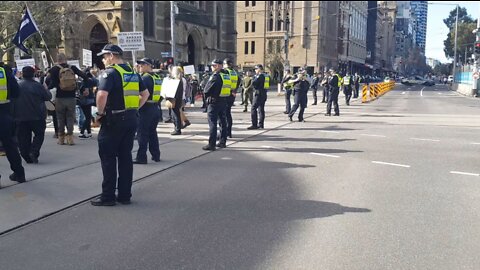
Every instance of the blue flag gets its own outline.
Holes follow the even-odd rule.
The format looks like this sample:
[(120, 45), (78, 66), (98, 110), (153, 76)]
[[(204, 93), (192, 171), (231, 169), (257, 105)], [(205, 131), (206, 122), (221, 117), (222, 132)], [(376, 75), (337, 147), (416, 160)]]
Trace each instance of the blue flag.
[(23, 45), (23, 42), (27, 39), (33, 34), (37, 32), (39, 32), (38, 28), (27, 6), (25, 9), (25, 13), (23, 16), (16, 34), (12, 41), (13, 45), (14, 44), (23, 51), (28, 54), (29, 54), (29, 52), (27, 48)]

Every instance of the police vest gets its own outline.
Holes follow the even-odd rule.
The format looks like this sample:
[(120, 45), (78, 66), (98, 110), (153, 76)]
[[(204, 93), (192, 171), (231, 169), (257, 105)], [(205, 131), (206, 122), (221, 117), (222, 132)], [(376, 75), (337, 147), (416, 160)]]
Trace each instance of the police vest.
[(340, 75), (336, 74), (333, 76), (336, 76), (338, 79), (338, 87), (341, 87), (342, 81), (342, 77)]
[(236, 71), (232, 69), (227, 69), (228, 73), (229, 72), (231, 84), (231, 89), (233, 90), (237, 89), (238, 81), (238, 75)]
[(149, 73), (147, 73), (152, 79), (154, 83), (153, 93), (151, 101), (157, 102), (160, 100), (162, 87), (163, 80), (162, 79), (159, 75), (153, 75)]
[(221, 73), (220, 71), (219, 75), (221, 76), (222, 80), (222, 86), (220, 94), (220, 97), (226, 97), (230, 96), (231, 92), (231, 84), (230, 75), (225, 73)]
[(0, 67), (0, 104), (4, 104), (9, 103), (9, 99), (8, 101), (7, 97), (8, 92), (7, 87), (7, 79), (6, 72), (4, 68)]
[(120, 73), (122, 80), (123, 92), (125, 108), (126, 110), (131, 109), (138, 109), (139, 105), (139, 76), (134, 71), (129, 72), (125, 70), (119, 65), (112, 65), (111, 67), (118, 71)]
[(264, 74), (264, 79), (265, 77), (264, 84), (264, 89), (269, 89), (270, 85), (270, 76), (268, 74)]
[(345, 87), (346, 86), (350, 85), (350, 76), (345, 76), (343, 79)]

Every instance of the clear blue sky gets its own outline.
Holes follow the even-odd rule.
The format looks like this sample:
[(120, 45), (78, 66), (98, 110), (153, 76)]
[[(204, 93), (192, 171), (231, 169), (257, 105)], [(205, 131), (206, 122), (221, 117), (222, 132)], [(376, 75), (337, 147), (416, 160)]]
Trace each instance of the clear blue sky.
[(444, 47), (443, 42), (447, 37), (449, 30), (443, 22), (443, 19), (447, 18), (451, 10), (455, 9), (455, 5), (441, 5), (444, 4), (459, 4), (460, 7), (465, 7), (469, 15), (474, 19), (479, 17), (480, 13), (480, 1), (429, 1), (428, 10), (427, 28), (426, 49), (425, 56), (439, 60), (442, 62), (447, 62), (451, 61), (446, 58), (443, 49)]

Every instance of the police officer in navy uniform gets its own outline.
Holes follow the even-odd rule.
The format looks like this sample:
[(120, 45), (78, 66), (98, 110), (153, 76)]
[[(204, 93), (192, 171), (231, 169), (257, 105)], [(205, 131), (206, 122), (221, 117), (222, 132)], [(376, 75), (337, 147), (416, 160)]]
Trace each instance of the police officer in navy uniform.
[(255, 68), (256, 75), (253, 79), (252, 83), (254, 90), (254, 96), (252, 105), (251, 110), (251, 117), (252, 125), (246, 129), (252, 130), (257, 129), (263, 129), (264, 125), (265, 113), (264, 108), (267, 98), (267, 93), (265, 89), (265, 76), (263, 73), (263, 66), (258, 64)]
[(339, 91), (341, 84), (341, 82), (342, 78), (338, 75), (334, 69), (330, 69), (330, 72), (331, 76), (329, 79), (328, 83), (329, 87), (328, 100), (327, 108), (325, 116), (331, 116), (331, 114), (332, 104), (334, 107), (334, 112), (335, 112), (334, 116), (338, 116), (340, 115), (338, 102)]
[(299, 122), (304, 122), (304, 112), (307, 105), (307, 95), (310, 84), (306, 77), (306, 72), (304, 69), (300, 69), (298, 73), (295, 77), (288, 81), (289, 83), (294, 85), (293, 90), (294, 88), (294, 104), (288, 116), (290, 121), (293, 121), (293, 117), (299, 106), (300, 108), (299, 112), (298, 117)]
[(19, 96), (19, 87), (17, 81), (9, 67), (0, 63), (0, 140), (4, 149), (11, 168), (13, 172), (9, 177), (11, 181), (16, 181), (20, 183), (25, 182), (25, 173), (17, 145), (14, 139), (14, 122), (12, 114), (11, 101)]
[(232, 139), (232, 127), (233, 121), (231, 113), (231, 109), (234, 104), (238, 87), (239, 87), (239, 79), (238, 72), (234, 69), (233, 68), (233, 63), (229, 58), (225, 58), (223, 64), (224, 69), (230, 76), (231, 89), (231, 93), (227, 100), (226, 116), (227, 120), (227, 136)]
[(135, 164), (147, 164), (147, 147), (149, 150), (153, 161), (158, 162), (160, 161), (160, 154), (161, 154), (159, 146), (157, 130), (157, 126), (161, 118), (160, 99), (162, 80), (158, 75), (154, 74), (152, 68), (154, 64), (152, 59), (144, 58), (136, 62), (138, 63), (139, 70), (142, 75), (142, 81), (149, 92), (149, 96), (144, 106), (139, 109), (139, 117), (137, 134), (139, 147), (138, 149), (136, 159), (132, 162)]
[[(209, 143), (201, 149), (211, 151), (215, 151), (217, 146), (221, 148), (226, 148), (227, 132), (226, 127), (227, 125), (226, 114), (227, 99), (230, 95), (229, 75), (222, 71), (222, 61), (217, 59), (212, 61), (212, 64), (213, 73), (205, 86), (204, 92), (208, 105), (207, 110), (209, 126)], [(220, 119), (220, 142), (216, 146), (217, 134), (217, 123)]]
[[(149, 94), (139, 74), (135, 73), (130, 65), (125, 63), (122, 58), (123, 50), (119, 47), (108, 43), (97, 56), (103, 56), (102, 60), (106, 67), (104, 73), (100, 75), (96, 101), (98, 111), (96, 119), (102, 124), (98, 137), (99, 153), (103, 174), (102, 191), (101, 196), (91, 201), (93, 206), (113, 206), (118, 202), (122, 204), (130, 204), (132, 182), (133, 178), (133, 172), (132, 151), (135, 133), (137, 129), (137, 117), (138, 109), (142, 107), (148, 98)], [(118, 185), (118, 196), (115, 199), (115, 190)], [(117, 186), (117, 159), (118, 161), (118, 184)]]

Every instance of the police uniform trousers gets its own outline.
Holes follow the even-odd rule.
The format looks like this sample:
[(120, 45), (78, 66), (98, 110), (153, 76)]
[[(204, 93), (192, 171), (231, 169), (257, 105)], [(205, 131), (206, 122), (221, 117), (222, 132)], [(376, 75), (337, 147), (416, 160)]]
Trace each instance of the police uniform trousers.
[(338, 103), (339, 89), (338, 87), (330, 87), (328, 95), (327, 111), (326, 112), (327, 114), (331, 114), (331, 113), (332, 103), (334, 107), (334, 111), (336, 115), (339, 115), (339, 107)]
[(226, 130), (228, 138), (232, 136), (232, 129), (233, 121), (231, 111), (232, 106), (234, 105), (235, 97), (234, 95), (227, 97), (226, 109), (225, 114), (227, 122)]
[(264, 108), (267, 98), (266, 94), (262, 95), (254, 94), (254, 96), (251, 109), (251, 114), (252, 126), (257, 127), (263, 128), (264, 126), (265, 112)]
[(160, 153), (158, 137), (157, 130), (157, 126), (160, 120), (161, 115), (161, 111), (157, 103), (146, 103), (139, 111), (137, 135), (139, 148), (138, 149), (136, 159), (138, 161), (147, 161), (147, 155), (146, 153), (148, 148), (153, 160), (160, 160)]
[(361, 84), (357, 83), (355, 85), (353, 96), (353, 98), (358, 98), (359, 96), (359, 91), (360, 85)]
[(285, 111), (286, 113), (290, 113), (291, 109), (291, 102), (290, 98), (291, 100), (292, 89), (285, 89), (285, 101), (286, 107)]
[[(17, 135), (20, 152), (21, 155), (25, 161), (31, 161), (30, 154), (37, 159), (40, 155), (40, 150), (43, 144), (46, 126), (46, 122), (42, 119), (43, 120), (21, 121), (17, 122)], [(32, 132), (34, 136), (32, 141)]]
[(116, 114), (109, 114), (102, 120), (102, 124), (98, 136), (99, 153), (103, 175), (101, 200), (106, 201), (111, 201), (115, 200), (115, 189), (117, 186), (117, 166), (118, 168), (118, 200), (128, 200), (131, 196), (131, 190), (133, 175), (132, 151), (135, 135), (137, 128), (137, 110), (128, 110), (124, 112)]
[(350, 100), (352, 96), (352, 89), (351, 85), (347, 85), (343, 87), (345, 88), (344, 89), (343, 93), (344, 92), (346, 104), (348, 105), (350, 104)]
[(298, 108), (300, 107), (298, 118), (299, 121), (303, 121), (304, 117), (303, 117), (305, 109), (307, 105), (307, 93), (303, 93), (299, 91), (294, 91), (296, 92), (294, 98), (294, 104), (289, 114), (289, 117), (293, 117)]
[(323, 92), (322, 103), (326, 103), (328, 102), (329, 88), (331, 87), (327, 86), (324, 86), (323, 88)]
[[(10, 164), (11, 169), (18, 177), (23, 178), (25, 177), (25, 174), (20, 155), (17, 146), (17, 144), (14, 139), (15, 130), (14, 129), (14, 123), (13, 119), (10, 114), (6, 113), (2, 108), (0, 108), (0, 141), (1, 141), (6, 154), (6, 156)], [(4, 105), (0, 105), (1, 106), (6, 106)]]
[(225, 127), (227, 126), (226, 112), (227, 102), (226, 98), (217, 98), (208, 105), (207, 109), (207, 113), (209, 125), (209, 143), (210, 147), (215, 147), (217, 138), (217, 126), (219, 120), (220, 122), (220, 142), (225, 143), (227, 139), (227, 131)]
[(312, 94), (313, 98), (314, 102), (313, 100), (313, 105), (316, 105), (317, 103), (317, 99), (318, 101), (317, 96), (318, 86), (315, 86), (315, 88), (312, 87)]

